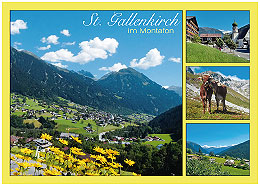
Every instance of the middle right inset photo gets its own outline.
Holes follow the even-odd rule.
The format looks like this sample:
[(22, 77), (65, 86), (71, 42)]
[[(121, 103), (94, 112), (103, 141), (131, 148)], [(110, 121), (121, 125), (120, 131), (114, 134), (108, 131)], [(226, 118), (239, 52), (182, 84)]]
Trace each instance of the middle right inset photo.
[(186, 69), (186, 120), (199, 120), (208, 119), (215, 120), (219, 119), (226, 120), (245, 120), (250, 119), (250, 67), (222, 66), (224, 67), (216, 66), (202, 66), (198, 67), (192, 66), (188, 66)]

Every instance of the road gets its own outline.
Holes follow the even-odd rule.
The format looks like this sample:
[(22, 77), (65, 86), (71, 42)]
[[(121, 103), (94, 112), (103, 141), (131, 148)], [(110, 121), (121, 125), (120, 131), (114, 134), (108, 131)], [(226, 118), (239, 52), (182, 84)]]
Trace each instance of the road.
[[(108, 132), (115, 131), (113, 130), (109, 130), (111, 131), (107, 131), (105, 132), (99, 133), (99, 141), (105, 141), (107, 139), (101, 137)], [(124, 128), (124, 125), (120, 124), (122, 126), (121, 129)]]

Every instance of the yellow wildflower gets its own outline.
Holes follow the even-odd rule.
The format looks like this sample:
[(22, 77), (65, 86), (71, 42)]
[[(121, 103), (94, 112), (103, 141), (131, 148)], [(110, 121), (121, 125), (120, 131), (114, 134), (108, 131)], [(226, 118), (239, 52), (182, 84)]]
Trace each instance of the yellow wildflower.
[(106, 149), (106, 153), (108, 154), (112, 154), (110, 155), (114, 154), (112, 155), (117, 155), (121, 154), (117, 151), (110, 149)]
[(87, 155), (85, 153), (81, 152), (81, 149), (74, 147), (70, 148), (70, 149), (73, 154), (80, 155)]
[(61, 139), (59, 139), (59, 143), (60, 142), (65, 145), (68, 145), (68, 141)]
[(98, 155), (96, 159), (98, 160), (103, 164), (107, 162), (107, 160), (104, 156), (100, 155)]
[(25, 156), (21, 159), (27, 160), (28, 161), (32, 159), (33, 158)]
[(20, 170), (20, 168), (15, 168), (15, 170), (19, 172)]
[(39, 158), (35, 161), (42, 163), (46, 161), (46, 160)]
[(74, 140), (79, 143), (82, 144), (82, 141), (78, 139), (80, 138), (71, 136), (73, 140)]
[(126, 159), (126, 160), (123, 161), (130, 166), (132, 166), (136, 163), (134, 161)]
[(115, 160), (117, 158), (111, 154), (110, 153), (107, 157), (108, 159)]
[(19, 159), (23, 159), (25, 157), (19, 154), (14, 155)]
[(14, 158), (16, 157), (12, 156), (9, 158), (14, 161), (16, 159)]
[(52, 136), (51, 136), (46, 133), (44, 134), (42, 134), (40, 138), (42, 139), (51, 140), (52, 138)]
[(40, 152), (39, 155), (41, 157), (45, 157), (45, 154)]
[(11, 169), (9, 170), (12, 172), (15, 170)]
[(27, 154), (31, 154), (33, 151), (27, 148), (22, 148), (21, 151), (22, 153)]
[(18, 163), (17, 161), (18, 166), (21, 167), (25, 168), (25, 169), (32, 166), (31, 165), (31, 164), (27, 162)]
[(102, 147), (101, 149), (98, 145), (98, 147), (94, 147), (93, 150), (102, 154), (106, 154), (106, 152)]
[(14, 172), (13, 175), (16, 176), (20, 175), (20, 173), (18, 172)]
[(36, 168), (38, 168), (42, 167), (42, 165), (38, 163), (32, 163), (32, 166)]

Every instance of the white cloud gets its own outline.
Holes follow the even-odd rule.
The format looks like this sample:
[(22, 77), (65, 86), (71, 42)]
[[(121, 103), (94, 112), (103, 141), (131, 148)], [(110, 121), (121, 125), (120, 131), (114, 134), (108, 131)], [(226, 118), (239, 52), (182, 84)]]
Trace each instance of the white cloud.
[(60, 61), (65, 61), (74, 62), (82, 64), (89, 63), (87, 62), (93, 61), (98, 58), (103, 59), (107, 59), (108, 56), (110, 56), (115, 53), (117, 48), (119, 44), (115, 39), (111, 38), (107, 38), (103, 40), (101, 40), (97, 37), (92, 40), (88, 41), (84, 41), (79, 44), (79, 46), (81, 50), (77, 55), (72, 54), (71, 52), (66, 49), (62, 49), (55, 52), (50, 52), (45, 54), (42, 58), (44, 60), (55, 62)]
[(14, 45), (13, 45), (15, 49), (19, 50), (18, 49), (18, 45), (19, 46), (23, 44), (19, 42), (14, 42)]
[(55, 45), (59, 44), (58, 39), (60, 38), (55, 35), (51, 35), (46, 38), (44, 36), (41, 40), (42, 43), (54, 44)]
[(145, 57), (141, 58), (140, 60), (136, 59), (134, 59), (130, 62), (130, 66), (133, 67), (135, 67), (146, 70), (147, 69), (151, 67), (154, 67), (162, 64), (162, 62), (165, 57), (166, 56), (161, 56), (159, 50), (158, 52), (157, 48), (153, 48), (155, 49), (152, 49), (147, 53)]
[(40, 58), (43, 60), (54, 62), (59, 62), (63, 60), (64, 61), (70, 61), (72, 59), (73, 55), (70, 51), (67, 50), (69, 49), (61, 49), (55, 52), (49, 52), (45, 54)]
[(73, 42), (64, 42), (63, 41), (62, 46), (66, 46), (69, 45), (67, 46), (75, 45), (76, 42), (75, 41)]
[(11, 33), (12, 35), (17, 34), (21, 33), (20, 32), (20, 29), (25, 29), (29, 28), (27, 26), (27, 22), (25, 22), (22, 20), (16, 20), (15, 22), (11, 22)]
[(165, 89), (168, 89), (170, 87), (168, 86), (161, 86)]
[(172, 57), (167, 60), (178, 63), (181, 63), (181, 58), (176, 58)]
[(219, 30), (224, 34), (231, 34), (232, 32), (233, 31), (227, 30)]
[(201, 147), (206, 148), (211, 148), (212, 147), (217, 148), (217, 146), (212, 146), (204, 145)]
[(62, 68), (67, 68), (69, 66), (67, 65), (62, 65), (62, 63), (51, 63), (52, 65)]
[(38, 50), (47, 50), (51, 48), (51, 45), (47, 45), (46, 47), (39, 47)]
[(64, 35), (69, 37), (70, 36), (72, 35), (69, 33), (69, 30), (65, 29), (60, 32), (60, 33)]
[(119, 70), (127, 68), (127, 66), (123, 64), (119, 63), (114, 64), (113, 66), (109, 67), (103, 67), (99, 68), (99, 70), (106, 71), (114, 71), (118, 72)]

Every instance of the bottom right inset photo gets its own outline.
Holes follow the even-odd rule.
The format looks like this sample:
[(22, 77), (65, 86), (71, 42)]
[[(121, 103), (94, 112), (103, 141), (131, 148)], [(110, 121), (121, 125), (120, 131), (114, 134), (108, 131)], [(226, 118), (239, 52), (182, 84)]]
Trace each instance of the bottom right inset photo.
[(186, 133), (186, 158), (186, 175), (189, 176), (250, 176), (250, 124), (223, 124), (225, 123), (217, 124), (196, 124), (187, 124)]

